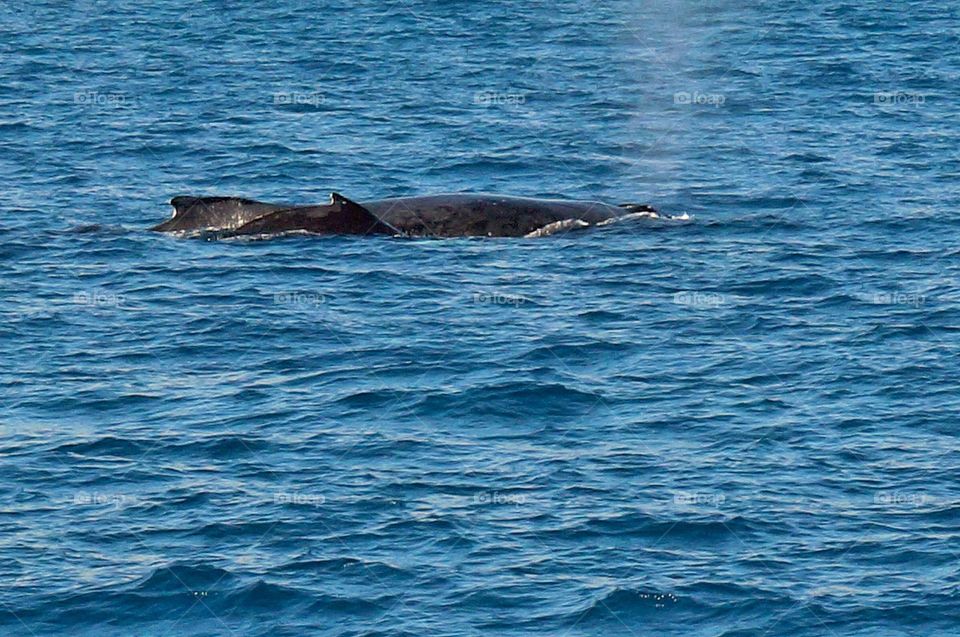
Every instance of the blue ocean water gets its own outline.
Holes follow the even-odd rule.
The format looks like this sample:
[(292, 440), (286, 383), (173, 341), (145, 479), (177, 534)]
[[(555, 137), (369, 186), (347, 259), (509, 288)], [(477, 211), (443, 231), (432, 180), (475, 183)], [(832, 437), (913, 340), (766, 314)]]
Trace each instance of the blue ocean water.
[[(4, 486), (0, 531), (0, 635), (690, 635), (698, 637), (952, 635), (960, 633), (958, 306), (960, 5), (903, 0), (818, 3), (791, 1), (327, 2), (274, 5), (207, 0), (146, 3), (32, 0), (0, 4), (0, 169), (3, 179), (0, 303), (0, 468)], [(357, 199), (467, 190), (650, 203), (691, 222), (624, 226), (544, 240), (419, 240), (305, 237), (255, 242), (181, 240), (144, 231), (170, 214), (166, 201), (177, 194), (233, 194), (278, 201), (321, 202), (332, 189)]]

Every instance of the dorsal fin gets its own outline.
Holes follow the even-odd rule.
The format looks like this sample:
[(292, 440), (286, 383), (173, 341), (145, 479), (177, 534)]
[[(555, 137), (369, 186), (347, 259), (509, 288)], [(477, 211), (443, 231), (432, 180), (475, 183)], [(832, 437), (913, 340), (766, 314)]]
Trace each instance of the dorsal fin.
[(647, 204), (626, 203), (622, 203), (617, 206), (624, 209), (630, 213), (635, 213), (642, 212), (657, 213), (658, 211), (653, 207)]
[(178, 196), (171, 199), (170, 203), (174, 209), (173, 217), (151, 229), (155, 231), (186, 231), (206, 229), (229, 229), (238, 227), (244, 223), (263, 215), (290, 206), (262, 202), (250, 199), (238, 197), (214, 196), (208, 197)]
[(330, 195), (331, 203), (326, 205), (294, 207), (280, 210), (264, 215), (249, 222), (222, 236), (257, 235), (273, 235), (298, 231), (329, 235), (338, 234), (366, 235), (371, 234), (400, 234), (396, 228), (382, 221), (365, 207), (335, 192)]
[(375, 220), (375, 226), (378, 228), (384, 226), (396, 235), (403, 235), (404, 233), (394, 226), (362, 205), (349, 199), (338, 192), (333, 191), (330, 193), (331, 205), (338, 204), (342, 206), (348, 205), (361, 207), (372, 217), (371, 221)]
[(246, 198), (227, 196), (207, 196), (203, 197), (187, 196), (175, 196), (170, 201), (170, 205), (174, 207), (174, 217), (190, 208), (196, 206), (211, 206), (219, 203), (234, 202), (238, 205), (245, 206), (268, 206), (273, 205)]

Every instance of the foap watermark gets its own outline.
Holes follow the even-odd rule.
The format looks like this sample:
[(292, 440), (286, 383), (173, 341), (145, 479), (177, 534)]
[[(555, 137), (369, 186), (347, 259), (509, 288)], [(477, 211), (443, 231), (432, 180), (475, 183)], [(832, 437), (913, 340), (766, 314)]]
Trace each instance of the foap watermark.
[(880, 305), (903, 305), (915, 307), (915, 308), (925, 304), (927, 299), (925, 295), (920, 293), (894, 292), (876, 292), (870, 298), (872, 303)]
[(874, 494), (874, 503), (878, 505), (891, 506), (920, 506), (924, 504), (932, 502), (933, 498), (927, 494), (922, 492), (898, 491), (885, 491)]
[(73, 294), (73, 302), (78, 305), (94, 307), (121, 307), (125, 301), (125, 297), (121, 294), (114, 293), (101, 289), (95, 289), (87, 291), (78, 291)]
[(699, 91), (688, 92), (684, 91), (680, 91), (675, 93), (673, 97), (674, 104), (679, 105), (706, 106), (711, 106), (718, 108), (726, 103), (726, 96), (718, 93), (703, 93)]
[(119, 92), (103, 92), (91, 90), (74, 92), (73, 103), (87, 107), (108, 108), (121, 108), (132, 104), (133, 100), (129, 98), (125, 93)]
[(275, 292), (273, 296), (274, 303), (278, 305), (284, 305), (305, 308), (315, 308), (324, 305), (327, 301), (326, 297), (323, 293), (295, 291), (283, 291), (281, 292)]
[(672, 499), (675, 506), (681, 506), (721, 507), (726, 501), (726, 497), (723, 493), (707, 492), (674, 492)]
[(475, 94), (472, 101), (476, 105), (488, 107), (499, 106), (519, 106), (526, 103), (526, 95), (518, 92), (502, 91), (482, 91)]
[(485, 292), (474, 292), (472, 296), (473, 303), (481, 304), (510, 305), (517, 307), (527, 302), (526, 298), (520, 295), (516, 295), (493, 291)]
[(905, 106), (919, 106), (925, 104), (926, 98), (925, 94), (901, 91), (894, 91), (890, 92), (878, 92), (874, 93), (874, 105)]
[(514, 505), (519, 506), (527, 503), (527, 497), (523, 494), (518, 494), (499, 491), (486, 491), (477, 493), (474, 497), (475, 504), (482, 505)]
[(274, 494), (274, 504), (289, 504), (303, 506), (322, 506), (326, 501), (324, 494), (297, 492), (279, 492)]
[(293, 91), (289, 92), (278, 92), (273, 94), (273, 103), (276, 105), (302, 105), (318, 107), (324, 104), (326, 99), (322, 93), (316, 92), (300, 92)]
[(109, 506), (115, 508), (119, 508), (124, 505), (131, 505), (136, 499), (132, 496), (127, 494), (113, 493), (89, 492), (78, 492), (73, 496), (72, 503), (78, 506)]
[(682, 291), (673, 294), (673, 303), (679, 305), (700, 309), (710, 309), (719, 307), (725, 304), (725, 297), (721, 294), (713, 292), (691, 291)]
[(644, 592), (637, 594), (639, 598), (654, 604), (655, 608), (662, 609), (670, 605), (676, 604), (678, 601), (678, 597), (672, 593), (660, 593)]

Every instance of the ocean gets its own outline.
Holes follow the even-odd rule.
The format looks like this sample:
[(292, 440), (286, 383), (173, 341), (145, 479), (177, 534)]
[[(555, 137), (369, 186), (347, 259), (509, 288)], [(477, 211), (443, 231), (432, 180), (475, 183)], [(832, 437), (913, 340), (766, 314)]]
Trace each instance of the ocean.
[[(960, 408), (958, 210), (960, 202), (960, 5), (903, 0), (830, 3), (618, 0), (259, 3), (207, 0), (142, 3), (30, 0), (0, 3), (0, 169), (3, 179), (0, 225), (0, 469), (4, 486), (0, 524), (0, 634), (14, 636), (690, 636), (697, 637), (960, 635)], [(323, 202), (333, 190), (357, 200), (460, 191), (648, 203), (686, 222), (626, 223), (542, 240), (300, 236), (261, 241), (215, 241), (150, 233), (176, 195), (239, 195), (267, 201)]]

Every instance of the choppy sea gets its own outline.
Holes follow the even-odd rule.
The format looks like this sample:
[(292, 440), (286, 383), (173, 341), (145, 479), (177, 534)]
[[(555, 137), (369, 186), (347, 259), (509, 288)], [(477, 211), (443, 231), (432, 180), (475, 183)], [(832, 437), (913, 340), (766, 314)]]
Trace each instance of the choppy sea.
[[(781, 637), (960, 635), (960, 294), (960, 95), (960, 4), (917, 1), (557, 1), (148, 2), (27, 0), (0, 3), (0, 485), (0, 634), (15, 636), (454, 636), (479, 635)], [(207, 241), (158, 235), (144, 230), (167, 217), (174, 194), (226, 194), (311, 204), (334, 190), (358, 200), (460, 190), (647, 203), (691, 221), (673, 224), (618, 224), (586, 233), (538, 240), (298, 237), (256, 242)]]

